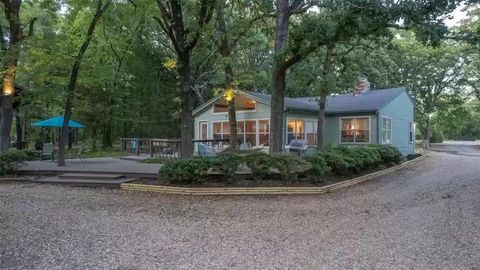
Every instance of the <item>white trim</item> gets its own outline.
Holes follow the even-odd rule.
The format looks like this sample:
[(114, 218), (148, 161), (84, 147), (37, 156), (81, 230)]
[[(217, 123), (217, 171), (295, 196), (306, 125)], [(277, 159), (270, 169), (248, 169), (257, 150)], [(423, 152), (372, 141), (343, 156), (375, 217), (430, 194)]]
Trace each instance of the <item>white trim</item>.
[[(255, 109), (253, 110), (239, 110), (235, 109), (236, 114), (242, 114), (253, 113), (257, 112), (258, 107), (257, 102), (258, 102), (257, 100), (250, 97), (245, 97), (250, 99), (254, 101), (255, 101)], [(214, 112), (215, 104), (216, 102), (221, 100), (224, 97), (222, 96), (216, 101), (211, 104), (211, 113), (215, 115), (223, 115), (228, 114), (228, 106), (226, 112)]]
[[(338, 138), (339, 144), (357, 144), (361, 145), (372, 144), (372, 133), (371, 116), (369, 115), (367, 116), (349, 116), (339, 117), (339, 121)], [(342, 120), (345, 119), (358, 119), (356, 118), (361, 119), (368, 119), (369, 131), (369, 142), (342, 142), (341, 133), (342, 135)]]
[[(385, 116), (381, 116), (381, 128), (380, 126), (381, 134), (380, 132), (381, 137), (380, 140), (381, 144), (393, 144), (393, 121), (392, 117)], [(390, 121), (390, 142), (388, 143), (383, 140), (383, 134), (384, 130), (383, 123), (383, 119), (389, 119)]]
[[(304, 124), (303, 130), (304, 140), (308, 140), (307, 139), (306, 133), (307, 134), (306, 130), (307, 122), (313, 122), (318, 128), (318, 117), (317, 119), (313, 118), (309, 118), (293, 117), (288, 117), (286, 118), (285, 133), (285, 143), (288, 144), (288, 133), (289, 135), (288, 128), (288, 122), (291, 120), (299, 120), (303, 121), (303, 126)], [(317, 130), (319, 129), (314, 129), (315, 138), (315, 142), (317, 139)], [(316, 145), (312, 145), (310, 146), (314, 146)]]
[[(266, 120), (268, 121), (268, 131), (269, 129), (268, 135), (270, 135), (271, 128), (270, 123), (270, 119), (268, 118), (252, 118), (250, 119), (237, 119), (237, 122), (254, 121), (255, 121), (255, 137), (256, 143), (260, 143), (259, 142), (260, 133), (264, 133), (265, 132), (260, 132), (259, 127), (259, 121)], [(228, 134), (223, 132), (223, 123), (226, 122), (230, 122), (227, 120), (212, 120), (214, 121), (210, 121), (212, 128), (212, 140), (214, 135), (213, 128), (213, 124), (216, 123), (222, 123), (221, 127), (222, 133), (223, 134)], [(257, 145), (256, 145), (252, 147), (255, 148), (268, 148), (268, 146), (259, 147), (261, 146)], [(243, 132), (244, 135), (248, 134), (244, 132)], [(237, 131), (237, 136), (238, 134), (238, 129)], [(249, 134), (253, 134), (251, 133), (249, 133)]]
[(200, 140), (205, 140), (200, 137), (202, 137), (201, 134), (201, 130), (202, 128), (201, 129), (202, 124), (206, 124), (207, 128), (207, 134), (205, 139), (207, 140), (211, 137), (208, 136), (210, 135), (209, 128), (209, 121), (207, 120), (202, 120), (198, 121), (198, 137), (196, 137)]

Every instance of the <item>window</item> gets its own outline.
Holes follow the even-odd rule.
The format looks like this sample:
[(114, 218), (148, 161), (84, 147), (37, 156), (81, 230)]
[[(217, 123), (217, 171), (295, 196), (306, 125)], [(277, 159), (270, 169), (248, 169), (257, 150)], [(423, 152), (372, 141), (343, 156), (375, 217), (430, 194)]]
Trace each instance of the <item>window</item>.
[(306, 121), (305, 124), (305, 136), (308, 145), (317, 145), (317, 130), (318, 122), (316, 121)]
[(341, 118), (341, 143), (370, 143), (370, 117), (353, 117), (351, 118)]
[(213, 139), (229, 139), (229, 123), (227, 122), (213, 122)]
[(290, 119), (288, 120), (287, 129), (287, 143), (290, 143), (291, 140), (296, 139), (301, 139), (301, 140), (305, 139), (304, 128), (304, 120)]
[(246, 121), (237, 121), (237, 134), (239, 141), (239, 143), (249, 143), (253, 146), (256, 146), (256, 120), (248, 120)]
[(269, 120), (259, 120), (259, 138), (258, 145), (261, 146), (269, 146), (269, 128), (270, 128), (269, 124)]
[(287, 126), (287, 143), (290, 143), (291, 140), (296, 139), (306, 140), (308, 145), (316, 145), (317, 141), (316, 139), (317, 133), (317, 121), (302, 120), (296, 119), (289, 119)]
[[(242, 120), (237, 122), (237, 130), (238, 142), (239, 144), (247, 142), (254, 146), (269, 146), (269, 120)], [(213, 139), (229, 139), (229, 121), (222, 121), (220, 122), (213, 122)]]
[(382, 117), (382, 143), (387, 144), (391, 144), (392, 142), (392, 122), (391, 118)]
[(409, 143), (413, 143), (415, 138), (415, 124), (414, 122), (410, 122), (409, 125)]
[[(236, 96), (235, 99), (235, 104), (236, 112), (255, 111), (256, 109), (256, 101), (242, 96)], [(214, 104), (213, 108), (213, 112), (216, 113), (227, 113), (228, 111), (228, 103), (225, 98), (221, 98)]]

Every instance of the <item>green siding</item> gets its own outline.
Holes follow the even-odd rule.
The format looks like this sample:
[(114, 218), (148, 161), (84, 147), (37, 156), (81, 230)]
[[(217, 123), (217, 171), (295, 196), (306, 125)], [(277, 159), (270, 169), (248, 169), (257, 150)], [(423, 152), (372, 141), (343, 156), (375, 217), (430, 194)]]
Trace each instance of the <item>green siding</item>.
[[(380, 143), (382, 131), (381, 126), (382, 116), (392, 118), (392, 144), (398, 148), (405, 155), (414, 153), (415, 149), (415, 144), (409, 142), (409, 136), (410, 122), (412, 122), (414, 113), (413, 104), (406, 92), (404, 92), (379, 111), (379, 117), (375, 114), (363, 115), (356, 115), (356, 114), (340, 116), (327, 116), (325, 120), (325, 144), (340, 143), (340, 117), (363, 116), (370, 116), (370, 123), (371, 143)], [(194, 118), (194, 138), (199, 140), (199, 122), (204, 121), (208, 121), (208, 138), (212, 139), (212, 122), (219, 121), (228, 121), (228, 117), (227, 113), (213, 113), (212, 106), (208, 106)], [(270, 119), (270, 106), (261, 102), (257, 102), (257, 108), (255, 112), (237, 112), (237, 120), (262, 119)], [(284, 134), (284, 142), (287, 138), (286, 123), (287, 119), (317, 120), (317, 112), (310, 112), (288, 111), (285, 113)]]
[[(390, 103), (380, 110), (380, 123), (382, 118), (383, 117), (387, 117), (392, 118), (392, 144), (400, 150), (404, 155), (413, 154), (415, 151), (415, 142), (410, 143), (409, 141), (410, 123), (414, 121), (414, 105), (412, 101), (406, 92), (404, 92), (395, 99)], [(382, 124), (380, 127), (379, 134), (382, 134)]]

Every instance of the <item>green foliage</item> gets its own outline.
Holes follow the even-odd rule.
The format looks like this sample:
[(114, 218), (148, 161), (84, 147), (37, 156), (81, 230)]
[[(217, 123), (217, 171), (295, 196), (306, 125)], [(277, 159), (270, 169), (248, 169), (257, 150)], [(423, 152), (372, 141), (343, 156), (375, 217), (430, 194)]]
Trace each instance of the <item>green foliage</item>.
[(300, 174), (306, 171), (311, 167), (310, 163), (309, 163), (297, 155), (293, 154), (276, 154), (271, 156), (272, 161), (272, 168), (277, 169), (281, 178), (285, 184), (289, 184), (297, 180)]
[(162, 166), (159, 171), (159, 179), (167, 183), (172, 184), (196, 184), (201, 183), (205, 180), (212, 165), (212, 159), (203, 157), (195, 157), (190, 159), (185, 159), (175, 160), (169, 161)]
[(252, 173), (254, 177), (257, 181), (259, 181), (266, 178), (271, 174), (271, 170), (273, 163), (270, 155), (262, 152), (253, 152), (255, 153), (248, 154), (245, 158), (246, 165), (252, 170)]
[(444, 140), (444, 136), (442, 131), (436, 128), (433, 128), (431, 134), (430, 142), (433, 143), (442, 143)]
[(39, 151), (35, 150), (23, 150), (23, 152), (24, 152), (26, 156), (26, 160), (30, 161), (35, 160), (39, 160), (41, 156)]
[(318, 153), (313, 155), (307, 156), (304, 158), (306, 162), (310, 163), (311, 167), (305, 173), (307, 177), (315, 182), (317, 182), (327, 175), (331, 172), (331, 168), (329, 167), (325, 158), (321, 153)]
[(405, 161), (405, 158), (397, 148), (391, 145), (370, 145), (370, 147), (377, 150), (383, 163), (386, 164), (392, 163), (399, 164)]
[(14, 173), (15, 171), (21, 163), (27, 160), (27, 155), (24, 151), (18, 150), (10, 150), (5, 153), (1, 155), (0, 156), (0, 175), (11, 174), (9, 173)]
[(221, 154), (216, 157), (212, 158), (212, 169), (219, 172), (223, 174), (223, 176), (227, 178), (231, 178), (235, 173), (240, 165), (244, 162), (244, 160), (243, 156), (231, 153), (224, 153), (226, 154)]

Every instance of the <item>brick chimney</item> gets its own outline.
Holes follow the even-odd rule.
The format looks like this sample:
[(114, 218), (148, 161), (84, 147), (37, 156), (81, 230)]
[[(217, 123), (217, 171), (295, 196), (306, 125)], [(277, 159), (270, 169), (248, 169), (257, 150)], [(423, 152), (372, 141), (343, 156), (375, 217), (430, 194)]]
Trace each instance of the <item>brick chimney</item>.
[(361, 95), (369, 91), (370, 91), (370, 82), (368, 81), (368, 77), (366, 73), (361, 73), (357, 78), (357, 80), (354, 86), (354, 95)]

